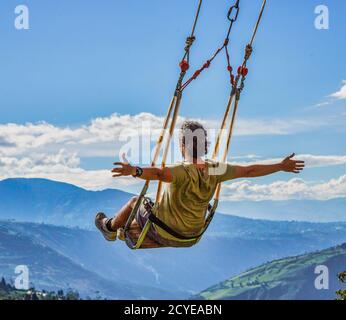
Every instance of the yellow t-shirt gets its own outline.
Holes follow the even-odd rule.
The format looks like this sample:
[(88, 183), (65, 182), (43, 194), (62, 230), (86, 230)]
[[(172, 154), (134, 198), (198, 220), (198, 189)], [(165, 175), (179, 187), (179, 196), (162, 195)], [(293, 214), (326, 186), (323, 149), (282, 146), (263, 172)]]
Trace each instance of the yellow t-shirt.
[[(208, 170), (203, 171), (199, 169), (193, 164), (186, 162), (168, 167), (173, 175), (173, 182), (166, 185), (162, 200), (158, 206), (156, 213), (157, 217), (178, 233), (187, 237), (193, 237), (200, 234), (205, 224), (205, 217), (208, 206), (216, 190), (217, 185), (225, 181), (233, 179), (234, 175), (234, 167), (229, 164), (222, 164), (209, 161), (205, 161), (208, 165)], [(169, 240), (180, 241), (163, 230), (159, 226), (154, 226), (160, 236)]]

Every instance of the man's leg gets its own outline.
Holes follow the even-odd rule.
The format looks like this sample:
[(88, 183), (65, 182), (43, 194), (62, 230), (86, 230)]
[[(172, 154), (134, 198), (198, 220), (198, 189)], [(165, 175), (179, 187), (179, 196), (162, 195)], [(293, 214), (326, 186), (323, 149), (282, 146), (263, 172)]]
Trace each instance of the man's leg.
[(119, 228), (123, 228), (125, 225), (138, 199), (138, 197), (133, 197), (126, 203), (114, 217), (108, 222), (107, 226), (110, 230), (116, 232)]
[(110, 219), (103, 213), (99, 213), (96, 215), (95, 222), (96, 227), (101, 231), (106, 240), (111, 241), (115, 241), (117, 237), (117, 229), (124, 227), (138, 198), (137, 197), (133, 197), (115, 216), (114, 218)]

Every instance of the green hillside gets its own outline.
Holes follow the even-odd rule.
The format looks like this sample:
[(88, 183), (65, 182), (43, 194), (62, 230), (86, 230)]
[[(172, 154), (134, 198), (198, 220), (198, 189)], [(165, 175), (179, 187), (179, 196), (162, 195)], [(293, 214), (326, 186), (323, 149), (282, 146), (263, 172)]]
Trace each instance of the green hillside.
[[(220, 300), (327, 300), (336, 298), (336, 291), (340, 290), (342, 285), (338, 280), (337, 274), (346, 268), (346, 244), (321, 251), (299, 256), (282, 259), (267, 263), (223, 282), (207, 289), (192, 299)], [(315, 280), (318, 275), (315, 272), (315, 268), (320, 265), (328, 266), (329, 272), (329, 289), (319, 290), (315, 289)]]
[(6, 281), (3, 277), (0, 282), (0, 301), (3, 300), (80, 300), (79, 293), (75, 291), (69, 291), (65, 294), (62, 289), (57, 292), (58, 293), (54, 292), (40, 291), (33, 289), (34, 288), (25, 291), (23, 290), (18, 290), (12, 285), (6, 282)]
[(5, 279), (3, 277), (0, 282), (0, 301), (3, 300), (24, 300), (25, 296), (25, 293), (22, 291), (17, 290), (11, 285), (6, 283)]

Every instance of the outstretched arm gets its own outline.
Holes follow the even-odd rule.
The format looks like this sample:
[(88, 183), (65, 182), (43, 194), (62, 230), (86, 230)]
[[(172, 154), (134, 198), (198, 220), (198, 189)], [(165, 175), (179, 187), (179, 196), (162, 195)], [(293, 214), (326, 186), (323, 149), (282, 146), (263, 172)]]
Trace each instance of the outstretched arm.
[[(148, 181), (148, 180), (153, 181), (161, 181), (166, 183), (170, 183), (173, 181), (173, 177), (169, 168), (165, 168), (161, 169), (162, 168), (149, 167), (151, 168), (142, 168), (142, 174), (139, 178)], [(124, 154), (123, 156), (123, 162), (117, 162), (113, 164), (118, 167), (112, 169), (113, 177), (132, 176), (136, 176), (137, 167), (129, 164)]]
[(305, 161), (293, 160), (296, 154), (292, 154), (292, 155), (286, 158), (281, 162), (276, 164), (268, 165), (263, 165), (241, 166), (235, 166), (234, 169), (235, 169), (234, 174), (234, 179), (243, 178), (247, 178), (260, 177), (270, 175), (281, 171), (293, 173), (298, 174), (304, 169), (305, 165)]

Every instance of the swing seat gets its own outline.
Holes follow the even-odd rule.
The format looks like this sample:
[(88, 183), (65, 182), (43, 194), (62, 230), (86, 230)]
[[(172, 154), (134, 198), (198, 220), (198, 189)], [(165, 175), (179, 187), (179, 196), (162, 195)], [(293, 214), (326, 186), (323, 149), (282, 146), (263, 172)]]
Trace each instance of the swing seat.
[[(136, 220), (134, 220), (131, 224), (131, 225), (128, 231), (128, 235), (136, 244), (142, 232), (142, 230)], [(141, 245), (141, 249), (153, 249), (165, 247), (165, 246), (151, 239), (150, 237), (146, 236), (144, 240)], [(117, 232), (117, 236), (119, 240), (124, 241), (126, 241), (126, 238), (124, 229), (119, 229)]]
[[(190, 247), (199, 241), (208, 228), (215, 214), (218, 204), (218, 200), (214, 198), (214, 205), (209, 204), (207, 211), (208, 214), (205, 223), (204, 229), (200, 234), (193, 237), (186, 237), (181, 235), (172, 229), (159, 219), (153, 213), (154, 204), (148, 201), (144, 196), (144, 191), (137, 200), (137, 202), (130, 216), (124, 229), (119, 229), (117, 235), (119, 239), (126, 242), (127, 246), (131, 249), (141, 249), (160, 248), (170, 246), (159, 243), (147, 236), (149, 230), (152, 225), (153, 224), (158, 226), (174, 237), (181, 240), (185, 244), (180, 247)], [(135, 218), (137, 212), (142, 202), (145, 203), (146, 209), (150, 213), (149, 218), (144, 227), (142, 229)], [(171, 246), (175, 247), (177, 246), (173, 245)]]

